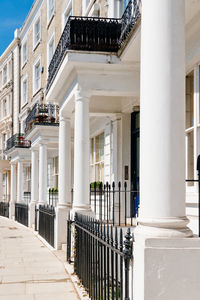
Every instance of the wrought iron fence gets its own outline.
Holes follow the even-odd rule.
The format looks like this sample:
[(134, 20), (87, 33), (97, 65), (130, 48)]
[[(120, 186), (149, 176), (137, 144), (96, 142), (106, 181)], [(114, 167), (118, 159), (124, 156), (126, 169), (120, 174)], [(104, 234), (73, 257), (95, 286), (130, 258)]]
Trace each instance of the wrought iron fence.
[(198, 175), (198, 179), (187, 179), (185, 180), (186, 182), (195, 183), (195, 182), (198, 183), (198, 235), (200, 238), (200, 155), (198, 155), (197, 159), (197, 163), (196, 168)]
[(103, 185), (101, 182), (95, 182), (90, 185), (90, 201), (92, 210), (94, 211), (97, 219), (102, 220), (108, 223), (112, 223), (114, 225), (122, 226), (133, 225), (133, 219), (138, 216), (139, 212), (139, 191), (131, 190), (127, 188), (127, 184), (128, 183), (124, 182), (123, 187), (120, 181), (117, 185), (113, 181), (112, 185), (107, 183)]
[(12, 148), (14, 147), (21, 148), (30, 148), (31, 144), (31, 142), (30, 141), (25, 139), (24, 134), (20, 133), (18, 134), (16, 134), (12, 136), (12, 137), (7, 140), (7, 146), (5, 150), (6, 151), (7, 151)]
[(22, 224), (26, 226), (28, 226), (28, 209), (29, 209), (27, 204), (19, 203), (15, 203), (15, 220)]
[(97, 51), (112, 52), (117, 52), (124, 43), (132, 29), (136, 23), (140, 16), (140, 4), (141, 0), (130, 0), (130, 1), (122, 17), (117, 19), (113, 18), (89, 17), (83, 17), (71, 16), (69, 17), (58, 44), (48, 69), (49, 74), (47, 86), (47, 90), (48, 90), (58, 69), (59, 69), (61, 63), (65, 56), (67, 50)]
[(53, 206), (45, 205), (39, 205), (39, 233), (50, 245), (54, 247), (54, 223), (55, 213), (55, 209)]
[(36, 103), (31, 110), (28, 115), (26, 119), (26, 123), (25, 130), (26, 134), (30, 131), (31, 131), (34, 125), (43, 125), (58, 126), (59, 124), (59, 106), (54, 104), (44, 104)]
[(132, 254), (133, 234), (132, 236), (129, 227), (124, 237), (122, 227), (119, 231), (117, 227), (115, 227), (115, 232), (112, 225), (106, 225), (87, 216), (76, 214), (74, 223), (75, 229), (75, 244), (74, 265), (75, 273), (77, 274), (85, 288), (88, 290), (89, 296), (92, 300), (103, 299), (107, 300), (112, 299), (112, 300), (117, 299), (124, 300), (129, 299), (129, 274), (130, 260), (134, 258)]
[(39, 229), (39, 225), (38, 227), (39, 221), (39, 210), (35, 204), (35, 231), (38, 231)]
[(50, 188), (49, 191), (49, 205), (56, 207), (58, 202), (58, 191), (59, 190)]
[(0, 216), (3, 216), (9, 218), (9, 203), (7, 202), (0, 202)]

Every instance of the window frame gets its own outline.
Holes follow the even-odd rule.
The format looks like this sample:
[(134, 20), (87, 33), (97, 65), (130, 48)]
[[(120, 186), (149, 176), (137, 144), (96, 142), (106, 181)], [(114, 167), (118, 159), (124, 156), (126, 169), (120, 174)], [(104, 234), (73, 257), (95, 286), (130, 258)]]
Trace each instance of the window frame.
[[(36, 20), (33, 25), (33, 50), (35, 50), (35, 49), (41, 41), (41, 15), (37, 17)], [(36, 41), (35, 37), (36, 35), (36, 26), (38, 23), (39, 21), (40, 27), (38, 40)]]
[[(21, 95), (22, 95), (21, 99), (23, 99), (23, 103), (21, 100), (21, 108), (25, 106), (28, 102), (28, 75), (26, 75), (28, 74), (24, 75), (21, 81)], [(24, 84), (25, 80), (27, 85), (26, 90), (26, 98), (24, 102)]]
[[(33, 67), (33, 95), (37, 93), (41, 88), (41, 81), (42, 79), (41, 76), (42, 78), (41, 73), (42, 73), (41, 70), (42, 66), (41, 65), (41, 56), (34, 62)], [(40, 68), (40, 72), (39, 70), (40, 76), (39, 81), (39, 85), (40, 86), (36, 87), (36, 80), (35, 73), (35, 69), (38, 64), (39, 64)]]
[(51, 0), (48, 0), (47, 3), (47, 28), (52, 19), (55, 14), (55, 0), (52, 0), (53, 6), (53, 8), (51, 12), (51, 16), (49, 13), (50, 13), (49, 7), (50, 9), (50, 5), (49, 5)]

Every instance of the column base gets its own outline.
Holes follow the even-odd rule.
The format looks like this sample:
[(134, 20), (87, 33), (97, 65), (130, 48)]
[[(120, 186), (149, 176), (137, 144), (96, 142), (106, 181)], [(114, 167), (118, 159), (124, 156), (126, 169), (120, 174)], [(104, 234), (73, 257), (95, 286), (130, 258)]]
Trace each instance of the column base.
[(10, 201), (9, 208), (9, 218), (15, 220), (15, 203), (11, 202)]
[(58, 205), (55, 209), (56, 214), (55, 223), (55, 242), (54, 244), (56, 249), (59, 250), (61, 249), (62, 245), (67, 243), (67, 221), (69, 217), (70, 207), (65, 205)]
[(36, 202), (31, 202), (29, 205), (29, 210), (28, 223), (29, 221), (28, 225), (29, 227), (34, 229), (35, 227), (35, 210)]
[(76, 206), (72, 208), (70, 212), (70, 216), (71, 220), (73, 220), (75, 216), (75, 213), (78, 213), (84, 215), (89, 216), (93, 218), (96, 218), (95, 213), (91, 210), (91, 206)]
[(150, 218), (137, 218), (138, 224), (137, 228), (136, 226), (135, 235), (137, 235), (138, 234), (145, 237), (149, 237), (156, 238), (154, 237), (167, 238), (182, 238), (191, 237), (193, 236), (193, 232), (186, 226), (189, 222), (189, 220), (185, 217), (174, 218), (176, 217), (172, 218), (154, 218), (156, 219)]
[(165, 300), (174, 299), (178, 300), (199, 299), (199, 286), (200, 270), (198, 262), (200, 255), (200, 238), (146, 238), (136, 235), (136, 240), (134, 244), (134, 276), (133, 285), (131, 289), (133, 288), (133, 295), (135, 300)]

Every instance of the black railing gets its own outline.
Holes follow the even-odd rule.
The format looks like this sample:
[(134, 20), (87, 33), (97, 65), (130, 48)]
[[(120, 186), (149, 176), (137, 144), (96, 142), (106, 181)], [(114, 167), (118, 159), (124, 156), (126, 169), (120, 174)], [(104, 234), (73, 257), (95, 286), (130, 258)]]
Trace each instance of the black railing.
[(26, 226), (28, 226), (28, 206), (27, 204), (19, 203), (15, 203), (15, 220), (22, 224)]
[(65, 55), (67, 50), (95, 51), (112, 52), (117, 52), (123, 44), (126, 39), (140, 16), (140, 10), (139, 8), (141, 0), (130, 0), (130, 1), (122, 17), (118, 19), (112, 18), (88, 17), (81, 17), (73, 16), (69, 17), (65, 27), (48, 69), (49, 73), (48, 81), (47, 86), (47, 90), (48, 90), (56, 74)]
[(30, 141), (25, 139), (24, 136), (24, 134), (20, 133), (18, 134), (16, 134), (12, 136), (12, 137), (7, 140), (7, 146), (5, 151), (9, 151), (8, 150), (14, 147), (19, 148), (30, 148), (31, 144), (31, 142)]
[(39, 223), (39, 210), (36, 204), (35, 207), (35, 225), (34, 223), (35, 227), (35, 231), (38, 231), (39, 229), (39, 225), (38, 227)]
[(140, 19), (141, 15), (140, 8), (141, 0), (130, 0), (125, 10), (121, 19), (121, 34), (119, 40), (119, 48), (123, 46), (123, 44), (124, 44), (137, 21)]
[(97, 219), (102, 220), (108, 223), (112, 223), (114, 225), (122, 226), (133, 225), (134, 218), (138, 217), (139, 211), (139, 191), (131, 190), (127, 188), (127, 184), (125, 181), (123, 187), (120, 181), (118, 184), (112, 183), (112, 185), (107, 183), (103, 185), (100, 181), (100, 183), (95, 182), (90, 185), (90, 202), (92, 210), (94, 211)]
[(73, 262), (72, 261), (72, 237), (71, 239), (72, 231), (72, 227), (73, 221), (69, 219), (67, 221), (67, 249), (66, 258), (69, 263)]
[(0, 202), (0, 216), (3, 216), (9, 218), (9, 203), (7, 202)]
[(186, 182), (195, 183), (195, 182), (198, 183), (198, 235), (200, 238), (200, 156), (199, 154), (197, 160), (197, 164), (196, 168), (198, 173), (198, 179), (187, 179), (185, 180)]
[(133, 259), (132, 250), (133, 236), (132, 236), (129, 227), (124, 237), (122, 230), (117, 228), (113, 229), (112, 225), (106, 225), (87, 216), (76, 214), (74, 223), (75, 229), (75, 244), (74, 267), (75, 272), (88, 292), (90, 298), (94, 300), (101, 299), (117, 299), (124, 300), (129, 299), (129, 276), (130, 260)]
[(50, 188), (49, 191), (49, 205), (56, 207), (58, 202), (58, 191), (59, 190)]
[(39, 233), (50, 245), (54, 247), (54, 226), (55, 210), (53, 206), (43, 205), (39, 205), (39, 210), (38, 208), (39, 216)]
[(25, 130), (26, 134), (30, 131), (31, 131), (34, 125), (57, 126), (59, 125), (59, 106), (54, 104), (44, 104), (36, 103), (31, 110), (28, 115), (26, 119), (26, 125)]

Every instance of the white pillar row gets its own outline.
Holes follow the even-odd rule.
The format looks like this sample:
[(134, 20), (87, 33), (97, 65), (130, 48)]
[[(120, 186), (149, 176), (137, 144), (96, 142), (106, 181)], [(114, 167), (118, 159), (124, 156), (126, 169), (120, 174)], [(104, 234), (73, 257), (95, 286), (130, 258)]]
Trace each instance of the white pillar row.
[[(198, 111), (199, 95), (199, 66), (196, 66), (194, 69), (194, 91), (193, 104), (193, 108), (194, 120), (193, 118), (194, 134), (193, 136), (194, 140), (194, 154), (193, 152), (194, 158), (194, 179), (197, 179), (198, 176), (197, 175), (196, 166), (198, 154), (198, 134)], [(198, 190), (198, 186), (196, 183), (196, 190)]]
[(15, 214), (15, 210), (16, 194), (16, 176), (17, 178), (16, 169), (16, 164), (12, 163), (11, 164), (11, 195), (9, 211), (9, 216), (10, 218), (14, 218)]
[(70, 117), (65, 117), (61, 115), (59, 121), (59, 201), (58, 206), (66, 206), (71, 207), (71, 128)]
[(23, 162), (20, 160), (18, 160), (17, 165), (17, 202), (19, 203), (23, 203), (23, 184), (24, 186), (23, 177)]
[(38, 151), (34, 149), (32, 149), (31, 154), (31, 201), (29, 205), (29, 217), (28, 219), (29, 223), (29, 227), (33, 227), (35, 223), (35, 205), (37, 204), (39, 197), (39, 176), (38, 178), (39, 172), (38, 174), (39, 168), (39, 162)]
[(75, 117), (74, 140), (74, 193), (73, 210), (83, 210), (87, 211), (90, 210), (89, 191), (89, 156), (90, 152), (89, 143), (89, 99), (85, 96), (83, 96), (78, 90), (75, 94)]
[(47, 145), (44, 143), (40, 143), (39, 148), (39, 204), (46, 204), (47, 198)]
[(142, 5), (141, 42), (141, 106), (140, 136), (141, 138), (140, 159), (140, 196), (141, 200), (139, 224), (156, 228), (176, 229), (174, 232), (157, 232), (158, 235), (167, 234), (173, 234), (183, 236), (190, 236), (191, 232), (187, 228), (188, 220), (185, 216), (185, 48), (184, 15), (184, 0), (153, 0), (153, 2), (148, 0), (143, 0)]

